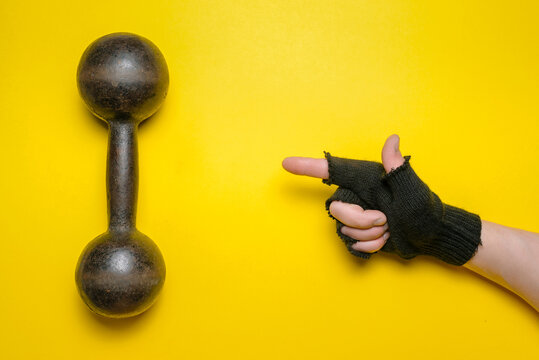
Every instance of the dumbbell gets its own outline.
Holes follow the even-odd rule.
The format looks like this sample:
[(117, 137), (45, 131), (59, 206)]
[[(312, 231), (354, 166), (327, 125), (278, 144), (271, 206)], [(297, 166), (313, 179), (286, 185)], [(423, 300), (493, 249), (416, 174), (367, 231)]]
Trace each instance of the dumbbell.
[(108, 230), (90, 242), (83, 250), (77, 264), (75, 276), (77, 288), (82, 299), (91, 310), (104, 317), (121, 318), (138, 315), (148, 309), (154, 302), (164, 283), (166, 273), (164, 259), (157, 245), (147, 236), (136, 229), (136, 215), (138, 184), (138, 156), (137, 135), (138, 125), (157, 111), (167, 94), (169, 79), (167, 65), (161, 52), (151, 41), (135, 34), (125, 33), (114, 33), (102, 37), (91, 43), (82, 55), (77, 71), (77, 82), (80, 95), (91, 112), (108, 124), (109, 136), (106, 179), (109, 223)]

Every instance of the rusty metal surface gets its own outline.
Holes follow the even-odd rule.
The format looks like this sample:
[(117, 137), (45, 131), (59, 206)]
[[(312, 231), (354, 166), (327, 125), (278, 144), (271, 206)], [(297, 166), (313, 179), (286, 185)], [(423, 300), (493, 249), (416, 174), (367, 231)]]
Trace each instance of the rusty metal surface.
[(87, 245), (80, 256), (76, 270), (76, 283), (81, 297), (91, 310), (102, 316), (118, 318), (134, 316), (143, 312), (153, 304), (165, 281), (165, 263), (159, 248), (151, 239), (136, 229), (136, 215), (138, 184), (138, 159), (137, 130), (139, 123), (155, 113), (165, 98), (168, 88), (168, 69), (163, 56), (157, 47), (147, 39), (129, 33), (115, 33), (103, 37), (93, 42), (85, 51), (80, 61), (77, 73), (77, 81), (80, 94), (91, 112), (109, 124), (109, 139), (107, 163), (107, 189), (109, 224), (108, 230)]

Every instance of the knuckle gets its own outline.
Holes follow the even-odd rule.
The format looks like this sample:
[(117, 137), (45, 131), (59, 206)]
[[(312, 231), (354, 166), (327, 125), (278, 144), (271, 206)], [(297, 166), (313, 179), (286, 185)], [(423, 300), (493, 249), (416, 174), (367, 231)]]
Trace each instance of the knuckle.
[(368, 227), (368, 221), (360, 214), (354, 214), (351, 218), (351, 220), (350, 221), (352, 226), (357, 228), (361, 228), (363, 229)]
[(375, 236), (377, 238), (381, 237), (385, 232), (387, 230), (383, 228), (385, 227), (378, 227), (374, 229), (374, 233), (373, 236)]

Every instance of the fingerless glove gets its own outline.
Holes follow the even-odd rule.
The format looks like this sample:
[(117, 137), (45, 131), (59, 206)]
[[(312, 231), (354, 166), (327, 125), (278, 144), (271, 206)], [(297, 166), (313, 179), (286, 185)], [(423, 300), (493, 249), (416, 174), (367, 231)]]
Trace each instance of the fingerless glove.
[[(328, 185), (335, 184), (340, 186), (326, 202), (328, 213), (331, 202), (338, 201), (359, 205), (365, 209), (378, 210), (386, 214), (390, 237), (381, 250), (386, 252), (395, 253), (405, 259), (410, 259), (420, 255), (429, 255), (453, 265), (462, 265), (472, 258), (481, 242), (481, 221), (479, 216), (443, 203), (416, 174), (410, 164), (410, 156), (405, 157), (405, 162), (399, 167), (386, 174), (383, 165), (376, 162), (346, 159), (332, 156), (325, 152), (329, 167), (329, 178), (322, 181)], [(341, 233), (342, 223), (335, 219), (337, 223), (337, 232), (351, 253), (367, 260), (372, 254), (353, 250), (352, 245), (357, 241)]]

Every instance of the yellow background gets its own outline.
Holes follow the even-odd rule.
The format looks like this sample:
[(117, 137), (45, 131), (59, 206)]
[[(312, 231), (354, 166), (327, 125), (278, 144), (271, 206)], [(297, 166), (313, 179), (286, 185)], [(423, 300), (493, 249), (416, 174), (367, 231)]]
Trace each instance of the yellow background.
[[(243, 1), (2, 1), (0, 8), (1, 207), (0, 276), (0, 359), (277, 359), (412, 358), (419, 359), (491, 358), (538, 359), (538, 315), (516, 296), (470, 272), (424, 258), (406, 262), (384, 253), (365, 263), (347, 254), (322, 206), (333, 190), (317, 180), (292, 176), (281, 169), (281, 159), (289, 155), (320, 156), (325, 149), (339, 156), (378, 160), (383, 140), (392, 133), (400, 134), (403, 153), (412, 155), (415, 170), (445, 201), (480, 214), (485, 219), (538, 232), (539, 82), (539, 13), (536, 1), (483, 2), (465, 1)], [(117, 31), (135, 32), (152, 40), (163, 51), (171, 73), (169, 96), (159, 113), (141, 127), (139, 134), (140, 168), (138, 228), (157, 242), (165, 257), (168, 272), (165, 287), (156, 305), (141, 317), (124, 321), (110, 321), (93, 316), (78, 297), (74, 281), (75, 264), (85, 244), (106, 229), (105, 162), (108, 131), (86, 111), (76, 89), (75, 74), (79, 58), (88, 44), (100, 36)]]

